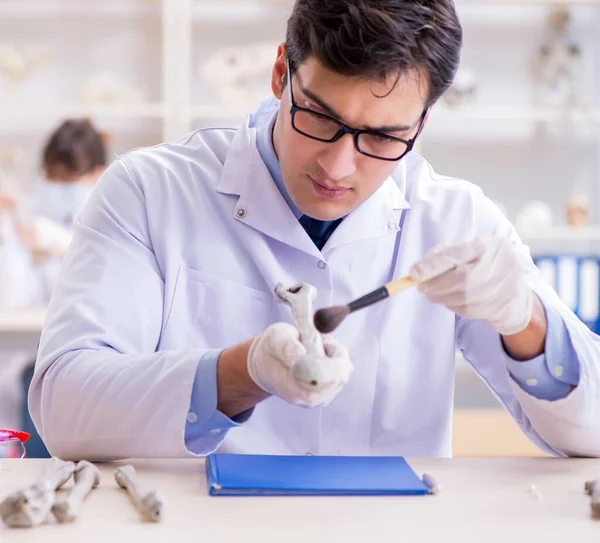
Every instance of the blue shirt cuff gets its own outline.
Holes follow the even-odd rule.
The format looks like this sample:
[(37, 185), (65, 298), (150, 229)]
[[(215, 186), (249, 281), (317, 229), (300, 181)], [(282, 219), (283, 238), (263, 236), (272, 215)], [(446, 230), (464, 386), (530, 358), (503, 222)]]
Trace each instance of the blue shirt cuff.
[(506, 354), (506, 364), (511, 375), (523, 390), (536, 398), (552, 401), (564, 398), (569, 394), (573, 386), (578, 386), (579, 380), (580, 364), (565, 324), (559, 312), (552, 307), (544, 305), (547, 321), (547, 334), (545, 346), (545, 353), (533, 359), (526, 361), (516, 361)]
[(221, 443), (229, 429), (240, 425), (247, 421), (252, 414), (253, 408), (230, 419), (217, 409), (217, 364), (223, 349), (215, 349), (206, 352), (199, 362), (195, 375), (190, 402), (190, 406), (185, 426), (184, 440), (188, 450), (199, 454), (210, 453)]

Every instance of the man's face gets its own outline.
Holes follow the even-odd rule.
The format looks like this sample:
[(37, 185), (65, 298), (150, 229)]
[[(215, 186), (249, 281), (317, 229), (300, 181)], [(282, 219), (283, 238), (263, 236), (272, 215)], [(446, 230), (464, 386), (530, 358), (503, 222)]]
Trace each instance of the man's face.
[[(321, 220), (333, 220), (345, 216), (373, 194), (384, 182), (397, 165), (398, 161), (386, 161), (363, 155), (356, 150), (353, 135), (347, 134), (333, 143), (314, 140), (294, 130), (291, 120), (289, 91), (288, 86), (283, 87), (283, 78), (286, 72), (286, 62), (283, 46), (280, 46), (272, 77), (272, 89), (281, 104), (273, 135), (275, 150), (278, 156), (286, 188), (297, 207), (305, 214)], [(404, 75), (392, 89), (397, 76), (391, 75), (386, 82), (371, 81), (343, 76), (325, 68), (312, 56), (296, 70), (292, 77), (293, 98), (297, 106), (330, 116), (353, 128), (373, 130), (407, 140), (415, 137), (425, 107), (426, 79), (412, 72)]]

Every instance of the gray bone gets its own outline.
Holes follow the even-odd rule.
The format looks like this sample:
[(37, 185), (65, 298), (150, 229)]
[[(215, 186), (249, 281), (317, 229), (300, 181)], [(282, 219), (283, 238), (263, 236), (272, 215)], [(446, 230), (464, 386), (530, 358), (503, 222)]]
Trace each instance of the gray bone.
[(143, 496), (139, 490), (137, 483), (137, 478), (135, 468), (131, 465), (125, 465), (117, 469), (114, 474), (115, 480), (119, 486), (127, 491), (132, 502), (144, 521), (157, 522), (161, 520), (163, 511), (166, 504), (166, 497), (159, 491), (151, 491)]
[(45, 465), (42, 475), (30, 486), (12, 493), (5, 498), (0, 505), (0, 516), (5, 524), (9, 527), (28, 528), (38, 526), (48, 521), (51, 517), (56, 495), (56, 491), (68, 481), (75, 470), (75, 464), (53, 457)]
[(283, 301), (289, 305), (291, 309), (295, 325), (299, 332), (300, 336), (300, 340), (310, 355), (325, 356), (322, 337), (314, 325), (313, 318), (313, 305), (316, 298), (317, 292), (315, 287), (307, 283), (301, 282), (286, 289), (281, 283), (276, 286), (275, 291), (276, 295)]
[(84, 500), (91, 491), (99, 485), (100, 481), (100, 473), (97, 467), (92, 463), (85, 461), (80, 461), (77, 465), (74, 474), (75, 485), (74, 485), (65, 499), (54, 504), (52, 511), (59, 523), (65, 523), (72, 522), (77, 519), (82, 509)]
[(586, 493), (590, 496), (590, 502), (592, 517), (600, 519), (600, 484), (598, 484), (598, 480), (591, 480), (585, 482), (584, 488)]

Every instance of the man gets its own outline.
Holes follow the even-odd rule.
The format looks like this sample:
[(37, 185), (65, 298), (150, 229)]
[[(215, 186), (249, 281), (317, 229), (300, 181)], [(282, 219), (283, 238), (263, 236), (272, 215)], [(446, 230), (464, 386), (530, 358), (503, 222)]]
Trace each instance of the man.
[[(462, 34), (451, 0), (412, 2), (405, 0), (297, 0), (271, 74), (274, 99), (263, 104), (236, 130), (202, 129), (176, 142), (130, 152), (111, 165), (77, 221), (75, 235), (49, 309), (29, 398), (32, 416), (53, 455), (102, 460), (128, 457), (206, 455), (216, 450), (243, 453), (450, 456), (455, 348), (460, 350), (527, 435), (539, 448), (556, 455), (598, 455), (600, 448), (599, 346), (596, 337), (566, 308), (541, 277), (510, 224), (479, 189), (464, 181), (438, 177), (422, 158), (410, 152), (434, 103), (451, 83), (458, 64)], [(345, 303), (410, 272), (421, 286), (349, 316), (333, 334), (324, 338), (328, 380), (316, 388), (293, 368), (305, 352), (287, 306), (274, 299), (275, 285), (305, 282), (317, 288), (316, 308)]]

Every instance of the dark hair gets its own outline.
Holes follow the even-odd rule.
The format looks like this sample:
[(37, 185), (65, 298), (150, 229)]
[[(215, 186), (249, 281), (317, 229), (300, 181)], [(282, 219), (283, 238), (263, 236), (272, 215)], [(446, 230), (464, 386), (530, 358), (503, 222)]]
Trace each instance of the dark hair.
[(452, 0), (296, 0), (287, 26), (286, 41), (287, 54), (292, 69), (296, 68), (311, 56), (315, 57), (324, 67), (343, 75), (384, 81), (391, 73), (399, 77), (414, 68), (428, 76), (429, 90), (427, 106), (433, 104), (451, 85), (458, 67), (462, 45), (462, 29)]
[(91, 172), (96, 168), (106, 166), (107, 156), (104, 137), (93, 125), (88, 119), (71, 119), (64, 122), (50, 135), (43, 152), (43, 168), (50, 172), (59, 169), (74, 175), (81, 175)]

